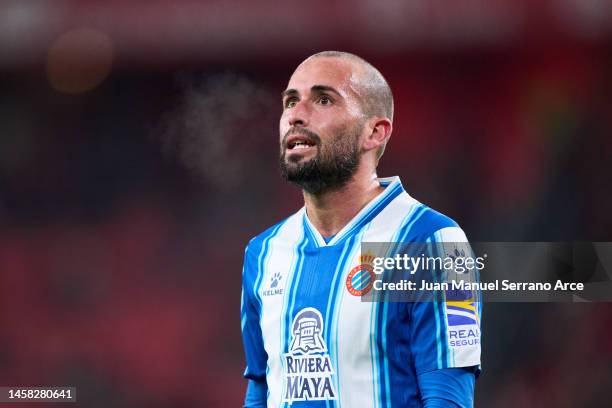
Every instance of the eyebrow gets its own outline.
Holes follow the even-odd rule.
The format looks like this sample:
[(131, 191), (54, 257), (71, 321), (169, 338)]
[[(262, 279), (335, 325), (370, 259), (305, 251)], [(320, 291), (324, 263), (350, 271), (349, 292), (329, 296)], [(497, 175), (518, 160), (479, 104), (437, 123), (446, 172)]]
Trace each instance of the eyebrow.
[[(327, 92), (334, 93), (339, 96), (342, 97), (342, 95), (334, 88), (330, 86), (324, 85), (314, 85), (311, 87), (311, 91), (320, 93), (323, 92)], [(293, 95), (299, 95), (299, 92), (295, 89), (287, 89), (280, 94), (283, 99), (288, 96)]]

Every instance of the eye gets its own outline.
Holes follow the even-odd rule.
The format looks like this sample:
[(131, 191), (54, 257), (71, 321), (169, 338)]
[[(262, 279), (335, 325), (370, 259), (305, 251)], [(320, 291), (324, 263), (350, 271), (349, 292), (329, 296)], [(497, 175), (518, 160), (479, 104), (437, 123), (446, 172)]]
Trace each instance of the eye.
[(284, 103), (284, 108), (290, 108), (294, 107), (297, 102), (297, 99), (294, 97), (290, 98), (288, 98)]
[(331, 105), (332, 103), (332, 101), (330, 97), (326, 95), (322, 95), (321, 97), (320, 95), (318, 102), (322, 105), (326, 106), (327, 105)]

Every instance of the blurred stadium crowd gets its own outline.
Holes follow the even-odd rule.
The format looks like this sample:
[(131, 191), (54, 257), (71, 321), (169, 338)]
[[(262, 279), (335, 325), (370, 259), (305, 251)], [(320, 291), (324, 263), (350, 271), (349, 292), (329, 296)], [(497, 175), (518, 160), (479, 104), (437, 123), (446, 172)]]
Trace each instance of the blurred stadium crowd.
[[(0, 345), (0, 385), (75, 385), (81, 407), (239, 407), (245, 387), (239, 317), (242, 252), (249, 238), (301, 207), (300, 191), (282, 182), (277, 172), (279, 96), (295, 66), (310, 53), (327, 48), (353, 51), (377, 65), (391, 84), (396, 100), (395, 131), (380, 166), (379, 176), (400, 175), (409, 194), (457, 220), (473, 241), (612, 241), (612, 30), (604, 25), (612, 16), (612, 7), (607, 1), (509, 2), (505, 6), (468, 1), (462, 7), (444, 2), (377, 2), (364, 0), (351, 5), (342, 1), (276, 7), (272, 1), (241, 7), (215, 2), (13, 1), (0, 3)], [(484, 305), (483, 375), (477, 384), (476, 407), (603, 407), (612, 399), (612, 306), (608, 304), (497, 304)]]

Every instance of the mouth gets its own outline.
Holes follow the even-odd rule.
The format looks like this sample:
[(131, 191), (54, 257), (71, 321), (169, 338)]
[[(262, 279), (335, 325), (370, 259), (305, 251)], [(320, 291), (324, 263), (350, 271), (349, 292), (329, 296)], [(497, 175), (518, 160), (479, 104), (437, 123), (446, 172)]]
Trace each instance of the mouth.
[(298, 134), (296, 135), (289, 136), (286, 142), (286, 146), (287, 150), (292, 151), (304, 151), (308, 149), (316, 146), (316, 142), (304, 135)]

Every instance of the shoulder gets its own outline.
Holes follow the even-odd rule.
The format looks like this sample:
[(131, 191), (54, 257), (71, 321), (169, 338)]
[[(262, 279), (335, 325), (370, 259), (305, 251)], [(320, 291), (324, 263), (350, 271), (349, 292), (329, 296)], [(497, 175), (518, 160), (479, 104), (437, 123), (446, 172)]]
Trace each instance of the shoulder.
[(272, 238), (277, 237), (284, 231), (289, 230), (296, 230), (302, 226), (302, 220), (303, 208), (290, 216), (276, 223), (250, 239), (245, 249), (245, 258), (261, 253)]
[(423, 242), (428, 239), (438, 241), (461, 242), (467, 240), (464, 232), (456, 221), (448, 216), (437, 211), (422, 203), (418, 203), (412, 210), (409, 219), (409, 241), (419, 241)]

